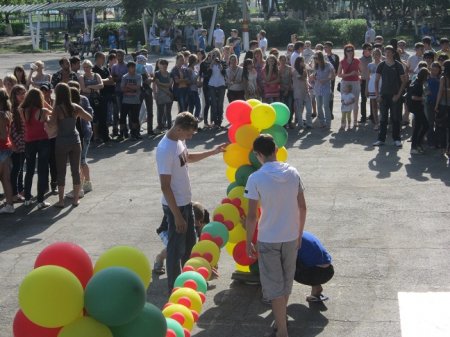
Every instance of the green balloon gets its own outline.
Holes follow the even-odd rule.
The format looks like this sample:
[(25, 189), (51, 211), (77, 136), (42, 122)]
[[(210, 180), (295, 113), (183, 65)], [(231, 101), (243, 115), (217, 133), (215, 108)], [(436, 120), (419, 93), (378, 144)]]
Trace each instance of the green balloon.
[(206, 293), (207, 289), (207, 283), (203, 276), (199, 273), (195, 271), (185, 271), (187, 272), (182, 272), (176, 279), (174, 285), (175, 288), (180, 288), (186, 286), (184, 285), (186, 281), (193, 280), (197, 285), (197, 289), (195, 290), (204, 294)]
[(273, 126), (267, 129), (261, 131), (261, 133), (266, 133), (272, 135), (277, 146), (279, 148), (283, 147), (287, 143), (288, 135), (287, 131), (286, 130), (283, 126), (277, 125), (273, 125)]
[(204, 233), (208, 233), (212, 236), (215, 237), (219, 236), (222, 240), (223, 243), (221, 248), (223, 248), (228, 241), (229, 239), (229, 232), (226, 226), (222, 223), (213, 221), (209, 223), (202, 228), (202, 234)]
[(123, 325), (135, 319), (141, 312), (144, 307), (146, 300), (146, 293), (144, 285), (139, 276), (128, 268), (118, 267), (111, 267), (100, 271), (93, 276), (88, 283), (85, 290), (85, 308), (90, 316), (102, 323), (111, 327)]
[(167, 324), (167, 330), (171, 330), (175, 333), (176, 337), (185, 337), (184, 329), (183, 328), (178, 321), (175, 320), (171, 318), (166, 318)]
[(273, 102), (275, 103), (271, 103), (271, 105), (275, 110), (276, 114), (276, 118), (274, 124), (277, 125), (283, 126), (287, 124), (290, 118), (290, 110), (288, 106), (283, 103), (279, 102)]
[(240, 167), (239, 167), (236, 172), (235, 175), (236, 182), (241, 186), (245, 186), (249, 177), (252, 173), (256, 171), (251, 165), (244, 165)]
[(259, 169), (262, 165), (256, 157), (256, 156), (252, 150), (249, 155), (249, 159), (252, 165), (255, 169)]
[(154, 305), (150, 303), (146, 303), (140, 314), (134, 319), (128, 323), (123, 325), (111, 328), (114, 337), (147, 337), (150, 335), (153, 337), (165, 337), (167, 332), (167, 324), (166, 319), (160, 310)]
[(229, 194), (232, 189), (238, 186), (241, 186), (236, 182), (237, 181), (233, 182), (230, 184), (229, 185), (227, 188), (227, 195)]

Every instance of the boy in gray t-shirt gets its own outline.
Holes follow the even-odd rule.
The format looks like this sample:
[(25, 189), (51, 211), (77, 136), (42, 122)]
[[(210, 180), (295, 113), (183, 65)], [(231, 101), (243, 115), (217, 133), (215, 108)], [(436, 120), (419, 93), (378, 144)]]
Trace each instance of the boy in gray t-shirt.
[(123, 93), (122, 106), (120, 117), (120, 132), (118, 140), (123, 140), (124, 138), (128, 138), (128, 132), (126, 122), (127, 114), (128, 116), (131, 135), (130, 140), (134, 141), (142, 138), (140, 134), (139, 114), (141, 103), (140, 97), (142, 84), (142, 76), (136, 73), (136, 63), (130, 60), (127, 64), (128, 72), (122, 77), (121, 84), (121, 88)]

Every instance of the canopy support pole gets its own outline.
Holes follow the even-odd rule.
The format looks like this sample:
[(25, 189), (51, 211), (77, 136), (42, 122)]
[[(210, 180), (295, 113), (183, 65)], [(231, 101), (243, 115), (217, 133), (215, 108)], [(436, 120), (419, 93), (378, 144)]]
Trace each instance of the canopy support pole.
[(95, 23), (96, 13), (96, 9), (94, 8), (92, 8), (91, 26), (91, 40), (95, 39), (94, 38), (94, 31)]
[(212, 43), (213, 33), (216, 19), (217, 13), (217, 5), (215, 5), (214, 8), (212, 19), (211, 23), (210, 30), (208, 38), (208, 44), (211, 45)]

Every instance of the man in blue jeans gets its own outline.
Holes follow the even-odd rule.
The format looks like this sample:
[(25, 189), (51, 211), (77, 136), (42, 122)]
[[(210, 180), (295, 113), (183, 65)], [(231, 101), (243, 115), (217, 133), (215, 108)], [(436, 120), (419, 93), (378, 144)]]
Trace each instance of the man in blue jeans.
[[(394, 59), (395, 49), (389, 45), (385, 47), (385, 55), (386, 59), (378, 65), (376, 72), (375, 89), (375, 93), (380, 106), (380, 111), (381, 115), (380, 122), (380, 128), (377, 141), (373, 143), (373, 146), (381, 146), (385, 144), (388, 123), (389, 113), (392, 121), (392, 136), (395, 147), (402, 147), (400, 131), (401, 131), (401, 122), (402, 118), (401, 113), (402, 95), (407, 83), (407, 78), (402, 64)], [(381, 79), (381, 89), (379, 92), (379, 83)]]
[(166, 134), (159, 143), (156, 150), (156, 159), (161, 188), (163, 194), (162, 199), (163, 210), (168, 222), (168, 236), (166, 270), (167, 274), (169, 293), (173, 290), (175, 280), (181, 272), (181, 267), (189, 258), (192, 248), (196, 241), (192, 203), (192, 195), (187, 163), (197, 162), (210, 156), (224, 152), (227, 144), (221, 144), (208, 151), (189, 153), (187, 149), (185, 141), (191, 139), (198, 129), (198, 122), (190, 112), (181, 112), (176, 118), (173, 126)]

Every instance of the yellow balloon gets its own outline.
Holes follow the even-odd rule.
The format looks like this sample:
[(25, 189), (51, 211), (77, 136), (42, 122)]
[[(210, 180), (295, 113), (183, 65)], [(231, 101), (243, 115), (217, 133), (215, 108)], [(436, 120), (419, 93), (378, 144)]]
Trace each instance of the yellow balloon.
[(193, 327), (194, 323), (194, 318), (192, 313), (188, 308), (183, 305), (179, 304), (170, 304), (162, 310), (162, 314), (166, 317), (170, 319), (172, 315), (178, 313), (182, 314), (185, 319), (183, 324), (181, 325), (189, 331), (191, 331)]
[(244, 227), (239, 222), (229, 233), (229, 243), (235, 244), (241, 241), (246, 240), (246, 231)]
[(257, 105), (261, 104), (262, 102), (256, 99), (251, 99), (247, 100), (247, 102), (248, 103), (253, 107), (255, 107)]
[(183, 265), (186, 266), (191, 266), (196, 270), (199, 268), (203, 267), (207, 269), (208, 270), (208, 274), (206, 279), (209, 280), (211, 276), (212, 270), (211, 271), (211, 266), (207, 260), (201, 257), (194, 257), (196, 258), (191, 258)]
[(58, 266), (48, 265), (34, 269), (26, 276), (19, 287), (19, 303), (20, 307), (27, 318), (34, 323), (40, 326), (48, 328), (54, 328), (63, 326), (68, 324), (79, 318), (84, 306), (84, 290), (78, 278), (72, 273), (66, 269)]
[(247, 215), (248, 211), (248, 206), (249, 202), (247, 198), (244, 197), (245, 188), (242, 186), (236, 186), (238, 187), (234, 187), (228, 194), (227, 197), (230, 199), (236, 199), (236, 198), (240, 199), (241, 203), (240, 207), (241, 207)]
[(236, 263), (236, 270), (240, 272), (249, 273), (250, 273), (250, 269), (249, 266), (244, 266)]
[(228, 242), (225, 246), (225, 248), (227, 252), (230, 256), (233, 256), (233, 252), (234, 248), (236, 245), (236, 243), (232, 243)]
[(73, 322), (63, 327), (61, 331), (59, 332), (58, 337), (79, 337), (83, 336), (108, 337), (113, 337), (113, 335), (109, 328), (105, 325), (88, 316), (80, 318)]
[(282, 148), (278, 148), (276, 155), (277, 160), (282, 162), (286, 162), (288, 158), (288, 152), (286, 148), (284, 147), (280, 147)]
[(221, 214), (225, 219), (230, 221), (235, 225), (240, 222), (240, 214), (238, 209), (237, 207), (233, 205), (228, 203), (224, 203), (219, 206), (214, 210), (213, 215), (214, 216)]
[(266, 103), (262, 103), (254, 107), (251, 112), (251, 119), (252, 125), (260, 130), (266, 129), (271, 127), (274, 123), (276, 118), (276, 113), (273, 107)]
[(227, 166), (226, 171), (226, 176), (229, 182), (231, 183), (235, 181), (235, 174), (237, 170), (237, 168), (233, 167)]
[[(181, 304), (187, 307), (188, 309), (193, 310), (197, 313), (200, 314), (203, 305), (202, 300), (198, 292), (190, 288), (184, 287), (175, 290), (170, 296), (168, 303)], [(189, 302), (186, 303), (183, 298), (189, 298)]]
[(249, 155), (250, 151), (249, 149), (246, 149), (242, 147), (236, 143), (232, 143), (227, 146), (225, 151), (223, 155), (223, 158), (226, 164), (229, 166), (237, 169), (241, 166), (246, 165), (250, 165)]
[(212, 241), (208, 240), (203, 240), (198, 242), (193, 246), (193, 247), (191, 251), (191, 258), (196, 257), (201, 257), (207, 260), (210, 264), (213, 267), (217, 266), (220, 256), (220, 249), (217, 245), (217, 244)]
[(237, 143), (241, 146), (248, 149), (252, 149), (254, 140), (258, 137), (260, 133), (258, 129), (253, 126), (249, 124), (247, 124), (239, 127), (236, 132), (235, 137)]
[(122, 267), (127, 268), (135, 272), (140, 277), (146, 289), (149, 285), (151, 280), (151, 269), (149, 260), (144, 253), (134, 247), (124, 246), (116, 246), (111, 248), (102, 254), (97, 261), (94, 268), (94, 274), (95, 274), (104, 269), (111, 267)]

